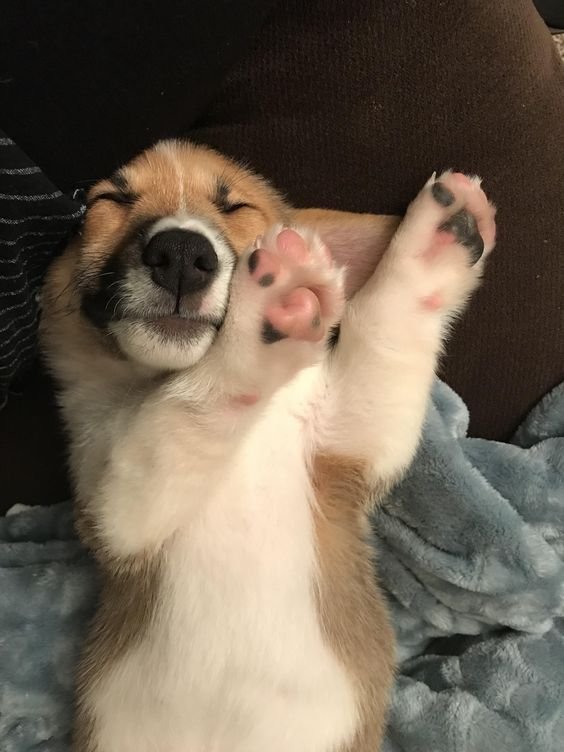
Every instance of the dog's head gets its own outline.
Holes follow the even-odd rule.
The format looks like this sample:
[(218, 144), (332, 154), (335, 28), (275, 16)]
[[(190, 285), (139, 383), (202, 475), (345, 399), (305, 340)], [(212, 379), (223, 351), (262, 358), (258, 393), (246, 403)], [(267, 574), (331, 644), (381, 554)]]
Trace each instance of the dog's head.
[(80, 313), (90, 324), (111, 337), (126, 356), (159, 369), (183, 369), (197, 360), (209, 346), (225, 315), (231, 276), (237, 258), (271, 223), (284, 221), (287, 209), (281, 198), (265, 181), (213, 151), (186, 143), (169, 141), (160, 143), (134, 160), (108, 179), (94, 186), (87, 196), (87, 211), (81, 234), (74, 248), (72, 277)]
[(269, 226), (297, 221), (318, 228), (331, 249), (351, 260), (351, 252), (370, 271), (389, 231), (385, 220), (372, 217), (311, 210), (295, 212), (265, 180), (210, 149), (185, 142), (165, 141), (145, 152), (110, 177), (94, 186), (88, 194), (86, 215), (81, 232), (50, 269), (44, 293), (43, 330), (52, 341), (55, 336), (59, 354), (76, 347), (93, 363), (98, 353), (139, 364), (157, 372), (185, 369), (201, 358), (210, 345), (222, 323), (228, 305), (231, 276), (239, 254), (246, 250)]

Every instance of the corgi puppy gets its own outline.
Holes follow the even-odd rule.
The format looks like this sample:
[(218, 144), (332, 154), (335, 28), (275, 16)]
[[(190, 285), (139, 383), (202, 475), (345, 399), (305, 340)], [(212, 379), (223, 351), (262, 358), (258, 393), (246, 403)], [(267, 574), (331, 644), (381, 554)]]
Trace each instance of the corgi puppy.
[(486, 255), (494, 246), (494, 212), (476, 179), (449, 172), (427, 182), (402, 219), (313, 210), (294, 210), (266, 181), (215, 152), (189, 143), (163, 141), (90, 190), (83, 229), (50, 268), (43, 294), (42, 338), (48, 361), (60, 385), (60, 402), (68, 430), (79, 534), (98, 561), (103, 580), (101, 597), (79, 668), (74, 752), (375, 752), (380, 749), (394, 668), (394, 639), (374, 568), (368, 515), (374, 504), (409, 465), (417, 446), (439, 354), (450, 323), (478, 284)]

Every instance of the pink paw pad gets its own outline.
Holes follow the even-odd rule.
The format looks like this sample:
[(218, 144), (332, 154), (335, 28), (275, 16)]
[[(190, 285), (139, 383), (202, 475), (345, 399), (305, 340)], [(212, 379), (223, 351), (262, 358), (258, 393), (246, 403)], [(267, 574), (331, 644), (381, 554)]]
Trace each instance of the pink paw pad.
[(261, 287), (267, 287), (274, 283), (281, 270), (281, 265), (280, 261), (275, 255), (264, 249), (258, 248), (252, 252), (248, 260), (248, 265), (251, 276)]
[(454, 215), (439, 229), (453, 231), (458, 241), (471, 251), (470, 255), (472, 263), (476, 263), (484, 252), (488, 253), (493, 247), (495, 243), (496, 228), (495, 223), (495, 207), (490, 204), (481, 186), (481, 181), (476, 177), (470, 177), (462, 173), (453, 173), (447, 172), (442, 175), (431, 186), (432, 195), (439, 204), (444, 207), (453, 207)]
[(452, 173), (452, 177), (453, 181), (454, 181), (460, 185), (468, 187), (472, 187), (472, 179), (468, 177), (468, 176), (464, 174), (459, 172), (454, 172), (456, 173)]
[(439, 229), (434, 239), (434, 245), (443, 247), (449, 245), (451, 245), (456, 242), (456, 237), (454, 233), (445, 229)]
[(321, 325), (321, 310), (319, 300), (313, 291), (307, 288), (299, 287), (287, 294), (277, 303), (269, 307), (265, 312), (266, 320), (266, 339), (271, 342), (288, 337), (299, 340), (315, 342), (320, 340), (324, 335), (324, 331)]
[(457, 238), (453, 232), (445, 229), (439, 229), (434, 236), (431, 244), (422, 254), (424, 259), (431, 262), (438, 258), (448, 246), (451, 246), (457, 242)]
[(296, 264), (302, 264), (306, 262), (309, 256), (309, 251), (305, 241), (295, 230), (289, 229), (284, 229), (278, 235), (276, 239), (276, 244), (280, 253), (288, 262), (292, 262)]
[(494, 209), (489, 203), (481, 188), (479, 179), (469, 177), (461, 173), (453, 173), (447, 172), (430, 184), (430, 191), (434, 201), (447, 211), (447, 216), (434, 235), (431, 246), (422, 254), (426, 259), (432, 260), (439, 256), (446, 247), (456, 244), (465, 247), (470, 265), (476, 264), (485, 252), (491, 250), (495, 237)]
[(315, 343), (324, 339), (342, 304), (341, 277), (335, 268), (331, 254), (318, 238), (307, 239), (292, 229), (283, 229), (275, 235), (271, 234), (256, 242), (261, 246), (253, 250), (248, 259), (248, 268), (252, 281), (266, 290), (262, 338), (265, 343), (273, 343), (286, 338)]
[[(295, 230), (285, 229), (275, 238), (277, 254), (260, 247), (253, 251), (248, 260), (249, 270), (253, 279), (262, 287), (267, 287), (273, 284), (285, 266), (298, 266), (306, 263), (309, 253), (305, 241)], [(257, 240), (261, 243), (262, 239)]]

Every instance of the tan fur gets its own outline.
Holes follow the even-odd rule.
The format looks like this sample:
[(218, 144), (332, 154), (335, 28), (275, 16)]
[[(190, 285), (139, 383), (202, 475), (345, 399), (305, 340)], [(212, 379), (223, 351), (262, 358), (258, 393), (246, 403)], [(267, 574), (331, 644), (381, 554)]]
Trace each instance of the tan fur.
[(314, 458), (313, 470), (317, 504), (314, 515), (320, 575), (316, 583), (316, 595), (320, 618), (327, 639), (357, 684), (362, 727), (352, 745), (341, 752), (373, 752), (378, 749), (383, 734), (389, 689), (394, 674), (394, 638), (386, 607), (374, 576), (373, 548), (369, 542), (371, 534), (366, 512), (374, 492), (366, 481), (366, 468), (362, 463), (332, 455), (319, 455)]
[[(107, 560), (102, 565), (103, 580), (100, 603), (90, 627), (88, 638), (84, 646), (77, 674), (77, 702), (75, 713), (73, 736), (73, 749), (77, 752), (90, 752), (94, 750), (93, 733), (93, 722), (88, 707), (82, 700), (86, 695), (85, 689), (91, 687), (109, 666), (140, 640), (146, 633), (157, 610), (160, 579), (161, 556), (151, 557), (133, 557), (129, 560), (119, 562)], [(93, 541), (92, 530), (85, 534), (85, 517), (82, 513), (79, 528), (82, 540)]]
[(91, 378), (94, 371), (100, 378), (115, 379), (120, 372), (123, 378), (130, 378), (130, 369), (125, 368), (122, 357), (109, 338), (103, 336), (80, 315), (79, 291), (77, 286), (82, 262), (81, 253), (83, 242), (81, 238), (75, 238), (70, 244), (63, 255), (57, 258), (49, 268), (42, 294), (42, 317), (40, 323), (40, 335), (46, 357), (51, 364), (54, 353), (57, 361), (56, 370), (58, 378), (64, 383), (71, 383), (78, 378)]
[[(216, 223), (237, 252), (241, 252), (271, 224), (287, 221), (289, 208), (278, 194), (262, 179), (211, 150), (184, 142), (167, 142), (140, 155), (121, 170), (120, 174), (138, 199), (133, 206), (122, 206), (106, 201), (99, 201), (89, 210), (83, 231), (83, 264), (95, 263), (107, 257), (126, 235), (131, 226), (145, 219), (157, 219), (176, 212), (180, 203), (184, 203), (187, 211), (197, 216), (208, 217)], [(235, 203), (243, 198), (255, 208), (224, 216), (213, 202), (219, 182), (230, 187), (230, 199)], [(87, 198), (91, 204), (97, 196), (107, 192), (115, 192), (115, 187), (110, 180), (103, 180), (94, 187)], [(190, 169), (180, 173), (178, 167), (184, 160)]]

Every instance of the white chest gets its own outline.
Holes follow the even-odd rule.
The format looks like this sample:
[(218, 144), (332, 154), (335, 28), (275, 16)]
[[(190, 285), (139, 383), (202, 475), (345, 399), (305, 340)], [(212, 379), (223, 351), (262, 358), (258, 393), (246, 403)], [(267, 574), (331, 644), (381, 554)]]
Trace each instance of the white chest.
[(312, 588), (315, 571), (315, 546), (311, 507), (311, 490), (305, 465), (303, 425), (289, 410), (263, 416), (232, 466), (216, 469), (222, 479), (202, 488), (202, 507), (186, 528), (178, 531), (168, 551), (160, 601), (160, 616), (142, 643), (124, 657), (101, 689), (97, 704), (106, 723), (100, 737), (108, 742), (107, 750), (126, 752), (266, 752), (332, 752), (354, 734), (356, 715), (352, 683), (323, 640)]

